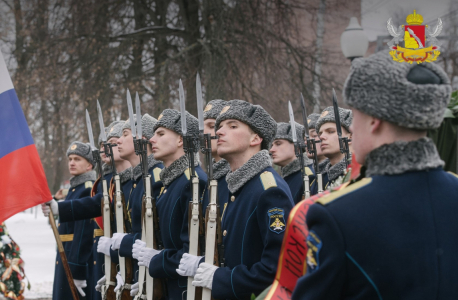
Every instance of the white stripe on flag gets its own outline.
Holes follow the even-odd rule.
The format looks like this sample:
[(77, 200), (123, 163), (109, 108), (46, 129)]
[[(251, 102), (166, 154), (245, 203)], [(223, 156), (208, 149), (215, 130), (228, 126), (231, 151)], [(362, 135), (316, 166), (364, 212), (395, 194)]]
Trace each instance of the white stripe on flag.
[(3, 57), (1, 50), (0, 52), (0, 94), (6, 91), (13, 89), (14, 87), (12, 82)]

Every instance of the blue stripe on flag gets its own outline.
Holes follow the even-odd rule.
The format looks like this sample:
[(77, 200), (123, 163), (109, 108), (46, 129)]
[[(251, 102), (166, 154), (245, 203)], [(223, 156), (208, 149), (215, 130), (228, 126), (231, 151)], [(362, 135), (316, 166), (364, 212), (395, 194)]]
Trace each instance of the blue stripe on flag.
[(29, 145), (34, 144), (27, 122), (14, 89), (10, 89), (0, 94), (0, 127), (1, 131), (0, 138), (0, 158), (14, 151)]

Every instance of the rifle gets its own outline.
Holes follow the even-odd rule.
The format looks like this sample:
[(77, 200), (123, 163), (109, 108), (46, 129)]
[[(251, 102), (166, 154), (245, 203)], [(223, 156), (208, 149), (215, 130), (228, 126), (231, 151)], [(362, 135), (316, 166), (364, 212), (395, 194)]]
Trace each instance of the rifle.
[[(90, 117), (88, 112), (86, 109), (86, 120), (90, 143), (92, 150), (93, 158), (97, 166), (97, 170), (99, 174), (99, 180), (102, 180), (102, 189), (103, 193), (102, 204), (102, 209), (104, 236), (110, 239), (112, 235), (111, 230), (111, 210), (109, 197), (108, 193), (107, 182), (103, 177), (103, 174), (100, 156), (100, 151), (95, 147), (92, 128)], [(115, 264), (111, 261), (111, 257), (105, 254), (104, 259), (104, 267), (106, 282), (101, 288), (101, 295), (103, 300), (115, 300), (115, 296), (114, 288), (116, 284), (115, 280), (116, 276), (116, 268)], [(102, 134), (102, 140), (106, 141), (105, 129)], [(99, 124), (103, 125), (103, 121)], [(99, 120), (100, 123), (100, 117)]]
[[(144, 184), (144, 194), (142, 198), (142, 241), (146, 242), (146, 247), (162, 250), (162, 246), (158, 248), (157, 238), (155, 228), (157, 220), (157, 215), (155, 210), (153, 210), (153, 201), (156, 202), (152, 197), (151, 175), (148, 172), (148, 168), (147, 147), (149, 142), (142, 138), (141, 118), (142, 117), (139, 97), (137, 92), (135, 101), (137, 125), (136, 130), (136, 138), (134, 138), (134, 145), (136, 155), (140, 156), (140, 163), (142, 171), (142, 176)], [(163, 295), (163, 288), (161, 280), (152, 278), (147, 271), (147, 267), (143, 266), (139, 266), (139, 276), (138, 280), (139, 284), (139, 291), (133, 300), (145, 299), (149, 300), (158, 299), (162, 299)], [(146, 291), (143, 286), (146, 282)], [(133, 115), (128, 116), (132, 119)]]
[[(198, 117), (199, 125), (199, 134), (201, 145), (201, 152), (205, 155), (208, 178), (209, 203), (207, 207), (205, 216), (206, 224), (206, 232), (205, 255), (205, 262), (211, 264), (218, 265), (224, 258), (218, 257), (224, 251), (217, 251), (223, 247), (219, 209), (217, 198), (217, 180), (214, 179), (213, 172), (211, 140), (218, 138), (215, 136), (211, 137), (211, 134), (204, 134), (203, 105), (200, 77), (197, 73), (196, 84)], [(212, 299), (211, 294), (211, 290), (204, 288), (202, 291), (202, 300), (208, 300)]]
[(309, 134), (309, 129), (308, 125), (306, 108), (304, 98), (301, 92), (301, 99), (302, 115), (304, 127), (304, 132), (306, 143), (306, 147), (308, 152), (313, 155), (313, 158), (315, 167), (315, 171), (317, 178), (318, 189), (318, 193), (322, 193), (323, 191), (322, 175), (320, 172), (319, 168), (319, 164), (317, 156), (317, 146), (316, 144), (321, 142), (322, 141), (317, 141), (314, 139), (310, 139)]
[(301, 173), (304, 186), (304, 198), (306, 199), (310, 197), (309, 180), (308, 176), (305, 171), (304, 154), (305, 149), (306, 145), (304, 144), (303, 139), (299, 141), (297, 141), (296, 130), (296, 126), (294, 118), (294, 114), (292, 108), (290, 100), (288, 103), (288, 107), (290, 120), (290, 124), (292, 133), (292, 137), (295, 148), (296, 157), (299, 159), (301, 168)]
[(347, 137), (342, 137), (341, 121), (340, 120), (339, 108), (337, 102), (337, 97), (334, 88), (333, 89), (333, 96), (332, 101), (333, 99), (334, 116), (335, 114), (336, 128), (337, 132), (339, 141), (340, 151), (342, 153), (345, 155), (345, 159), (346, 165), (348, 168), (349, 162), (349, 143), (351, 140)]
[[(105, 156), (110, 157), (113, 176), (111, 184), (112, 198), (116, 199), (115, 200), (116, 228), (117, 232), (125, 232), (125, 221), (127, 218), (127, 214), (123, 208), (124, 206), (124, 198), (121, 189), (120, 177), (116, 170), (113, 151), (113, 147), (118, 146), (115, 144), (110, 144), (106, 139), (105, 130), (102, 113), (99, 102), (97, 100), (97, 108), (102, 134), (101, 132)], [(131, 285), (126, 283), (132, 281), (132, 263), (130, 259), (119, 256), (120, 272), (125, 284), (116, 292), (116, 300), (125, 299), (131, 299), (129, 290)]]
[[(189, 254), (197, 256), (199, 255), (199, 235), (201, 226), (199, 226), (201, 222), (199, 198), (199, 181), (196, 176), (194, 162), (194, 156), (198, 148), (195, 144), (194, 138), (190, 135), (188, 135), (187, 130), (186, 115), (185, 104), (184, 91), (181, 79), (180, 78), (179, 85), (180, 106), (181, 116), (181, 126), (183, 137), (183, 147), (185, 152), (188, 157), (190, 177), (191, 178), (192, 200), (189, 204), (189, 214), (188, 218), (189, 224)], [(192, 285), (193, 277), (188, 277), (187, 290), (187, 299), (192, 300), (196, 299), (196, 295), (201, 288), (198, 289)]]

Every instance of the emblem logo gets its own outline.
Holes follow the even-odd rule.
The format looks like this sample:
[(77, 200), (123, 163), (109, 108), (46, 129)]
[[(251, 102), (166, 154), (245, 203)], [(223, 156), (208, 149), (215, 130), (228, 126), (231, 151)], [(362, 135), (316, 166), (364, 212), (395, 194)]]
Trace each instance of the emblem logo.
[(114, 129), (114, 128), (113, 126), (110, 130), (110, 134)]
[(285, 224), (286, 222), (284, 218), (284, 210), (280, 208), (273, 208), (268, 210), (267, 215), (268, 213), (269, 223), (269, 229), (273, 232), (279, 234), (285, 231), (286, 226)]
[(221, 110), (220, 115), (226, 112), (230, 109), (230, 106), (226, 106)]
[[(413, 14), (408, 15), (406, 19), (407, 25), (401, 25), (396, 29), (392, 22), (391, 18), (388, 19), (387, 24), (387, 30), (393, 38), (388, 44), (391, 50), (390, 53), (394, 61), (401, 62), (407, 62), (411, 64), (415, 62), (418, 64), (425, 62), (432, 62), (437, 60), (437, 58), (440, 54), (439, 48), (440, 44), (436, 38), (441, 32), (443, 27), (441, 19), (439, 17), (436, 26), (433, 30), (430, 30), (428, 25), (421, 25), (423, 22), (423, 17), (414, 10)], [(398, 45), (404, 40), (404, 48)]]
[(320, 114), (320, 118), (323, 117), (324, 117), (329, 114), (329, 111), (323, 111), (321, 115)]
[(74, 150), (78, 147), (77, 146), (75, 143), (74, 145), (72, 145), (70, 149), (73, 150)]
[(158, 122), (163, 116), (163, 114), (160, 114), (158, 118)]
[(311, 120), (310, 118), (309, 120), (308, 118), (307, 123), (310, 124)]
[(204, 112), (206, 112), (212, 109), (212, 105), (210, 104), (206, 105), (206, 106), (204, 110)]

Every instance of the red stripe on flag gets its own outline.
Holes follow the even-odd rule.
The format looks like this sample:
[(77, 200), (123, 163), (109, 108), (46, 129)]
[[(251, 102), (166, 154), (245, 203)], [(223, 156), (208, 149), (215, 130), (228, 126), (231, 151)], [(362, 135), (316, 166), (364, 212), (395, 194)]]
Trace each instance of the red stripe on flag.
[(51, 200), (52, 196), (48, 187), (47, 182), (40, 158), (36, 149), (35, 145), (30, 145), (14, 151), (6, 155), (0, 159), (0, 223), (12, 216), (26, 209)]

